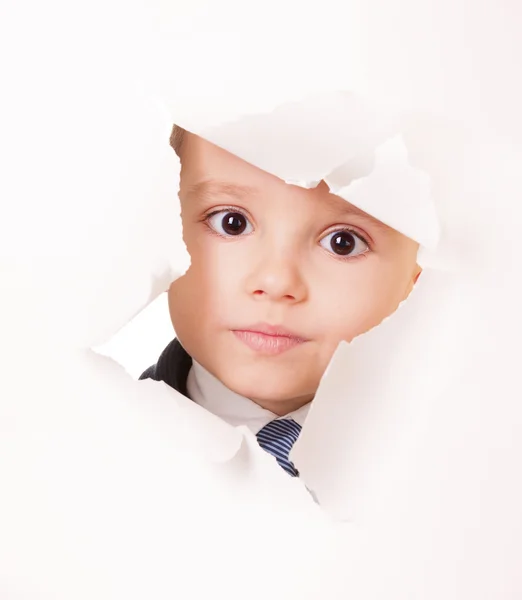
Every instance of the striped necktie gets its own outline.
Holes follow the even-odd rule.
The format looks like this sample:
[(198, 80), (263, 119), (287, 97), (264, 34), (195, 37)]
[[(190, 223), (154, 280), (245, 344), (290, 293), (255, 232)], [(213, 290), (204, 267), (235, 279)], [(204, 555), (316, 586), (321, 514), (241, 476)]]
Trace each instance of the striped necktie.
[(257, 434), (257, 439), (260, 446), (266, 451), (275, 457), (278, 463), (286, 472), (295, 477), (299, 475), (298, 471), (289, 459), (289, 454), (293, 445), (298, 438), (301, 431), (301, 426), (292, 419), (277, 419), (273, 420), (263, 427)]

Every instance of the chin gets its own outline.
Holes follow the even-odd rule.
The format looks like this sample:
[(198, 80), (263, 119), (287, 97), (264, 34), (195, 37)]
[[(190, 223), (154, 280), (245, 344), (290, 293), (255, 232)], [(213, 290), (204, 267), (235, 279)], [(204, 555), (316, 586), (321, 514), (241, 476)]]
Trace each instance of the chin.
[(303, 397), (313, 397), (315, 391), (308, 386), (294, 378), (284, 377), (278, 377), (276, 373), (268, 374), (262, 370), (254, 375), (247, 370), (242, 373), (225, 373), (218, 378), (231, 390), (240, 395), (254, 400), (261, 404), (265, 403), (269, 405), (273, 403), (284, 402)]

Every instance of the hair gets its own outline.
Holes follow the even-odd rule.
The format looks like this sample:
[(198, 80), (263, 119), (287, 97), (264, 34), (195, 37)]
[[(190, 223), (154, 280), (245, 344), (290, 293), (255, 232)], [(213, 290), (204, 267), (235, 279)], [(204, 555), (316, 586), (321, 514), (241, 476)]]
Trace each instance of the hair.
[(170, 145), (181, 159), (181, 150), (185, 134), (185, 130), (177, 125), (174, 125), (171, 133), (170, 140)]

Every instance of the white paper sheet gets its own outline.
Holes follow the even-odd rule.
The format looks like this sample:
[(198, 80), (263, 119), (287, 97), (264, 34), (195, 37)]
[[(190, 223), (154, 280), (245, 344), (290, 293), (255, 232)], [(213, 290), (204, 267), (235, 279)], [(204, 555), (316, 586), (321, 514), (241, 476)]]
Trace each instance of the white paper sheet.
[[(185, 598), (198, 598), (221, 590), (238, 599), (252, 586), (252, 598), (263, 598), (273, 586), (273, 579), (259, 577), (260, 566), (279, 578), (278, 595), (282, 598), (294, 593), (313, 599), (334, 531), (300, 481), (289, 479), (260, 447), (250, 433), (230, 427), (159, 382), (135, 382), (114, 362), (85, 351), (44, 357), (26, 353), (24, 362), (13, 362), (1, 389), (11, 394), (1, 402), (0, 471), (3, 489), (0, 498), (0, 588), (3, 598), (146, 598), (170, 598), (181, 593)], [(298, 580), (285, 574), (304, 568)], [(26, 377), (28, 360), (32, 366), (31, 377)], [(279, 508), (274, 515), (274, 500)], [(279, 537), (284, 543), (273, 543)]]
[[(13, 5), (2, 23), (2, 55), (9, 58), (2, 111), (3, 214), (0, 239), (1, 292), (0, 473), (0, 596), (5, 599), (229, 597), (398, 599), (518, 599), (521, 595), (521, 419), (518, 373), (521, 304), (519, 279), (520, 157), (511, 146), (494, 146), (486, 135), (520, 141), (520, 88), (517, 77), (520, 10), (515, 2), (480, 4), (470, 13), (466, 3), (364, 1), (343, 6), (282, 3), (257, 10), (228, 3), (133, 3)], [(119, 365), (88, 350), (107, 340), (188, 268), (176, 196), (179, 163), (166, 144), (173, 120), (291, 183), (309, 187), (326, 177), (335, 191), (420, 242), (424, 271), (411, 297), (383, 324), (339, 349), (327, 372), (292, 456), (302, 477), (290, 480), (244, 429), (232, 429), (159, 383), (132, 381)], [(376, 198), (388, 186), (397, 193)]]

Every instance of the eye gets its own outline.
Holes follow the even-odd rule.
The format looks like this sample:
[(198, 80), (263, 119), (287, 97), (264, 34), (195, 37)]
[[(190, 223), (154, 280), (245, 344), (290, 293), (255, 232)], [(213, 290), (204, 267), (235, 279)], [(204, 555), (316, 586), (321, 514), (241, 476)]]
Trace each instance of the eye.
[(228, 210), (223, 210), (214, 213), (208, 216), (207, 221), (210, 227), (217, 233), (224, 236), (238, 236), (244, 233), (250, 233), (253, 229), (252, 225), (246, 217), (242, 213)]
[(320, 242), (322, 247), (336, 255), (345, 257), (352, 256), (357, 256), (363, 254), (369, 250), (368, 244), (358, 235), (353, 232), (346, 230), (339, 230), (331, 233), (325, 236)]

